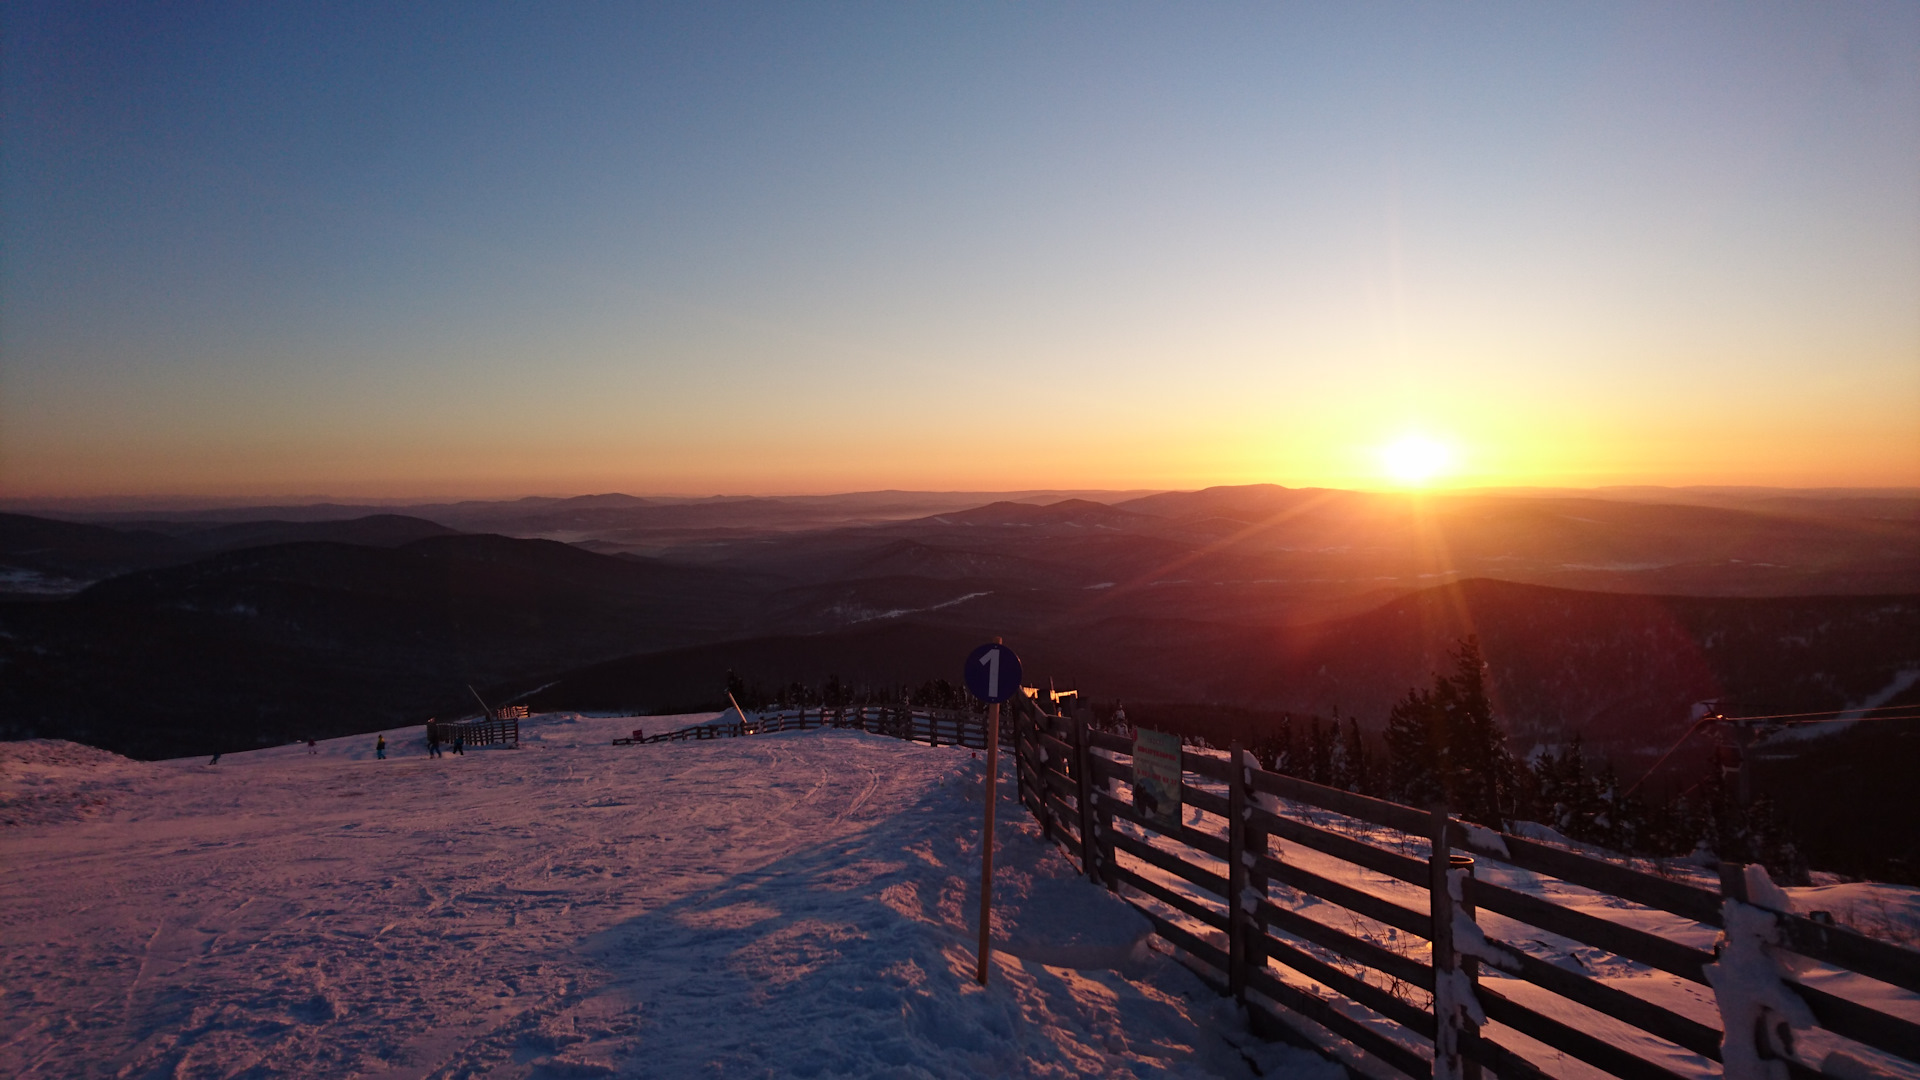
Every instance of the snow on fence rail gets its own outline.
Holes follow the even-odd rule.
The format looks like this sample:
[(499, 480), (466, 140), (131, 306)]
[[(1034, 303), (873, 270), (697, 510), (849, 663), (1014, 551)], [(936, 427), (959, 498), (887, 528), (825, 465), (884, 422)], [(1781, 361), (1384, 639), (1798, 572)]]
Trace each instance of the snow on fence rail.
[[(1022, 702), (1014, 711), (1019, 796), (1047, 834), (1074, 854), (1085, 874), (1131, 902), (1223, 992), (1239, 998), (1266, 1033), (1319, 1050), (1359, 1074), (1472, 1080), (1483, 1067), (1512, 1080), (1566, 1073), (1565, 1057), (1626, 1080), (1802, 1080), (1913, 1073), (1920, 1056), (1920, 953), (1793, 913), (1765, 874), (1726, 864), (1718, 892), (1451, 819), (1443, 809), (1425, 811), (1264, 771), (1236, 747), (1224, 758), (1190, 750), (1182, 754), (1182, 825), (1166, 829), (1137, 813), (1130, 800), (1132, 742)], [(1604, 978), (1582, 971), (1580, 954), (1612, 973)]]
[[(745, 714), (740, 720), (702, 724), (648, 735), (638, 728), (630, 738), (612, 740), (616, 746), (699, 739), (712, 739), (827, 728), (859, 730), (937, 746), (954, 745), (975, 749), (986, 749), (986, 716), (966, 711), (869, 705), (865, 706), (795, 708)], [(1011, 746), (1010, 723), (1002, 719), (1001, 745)]]

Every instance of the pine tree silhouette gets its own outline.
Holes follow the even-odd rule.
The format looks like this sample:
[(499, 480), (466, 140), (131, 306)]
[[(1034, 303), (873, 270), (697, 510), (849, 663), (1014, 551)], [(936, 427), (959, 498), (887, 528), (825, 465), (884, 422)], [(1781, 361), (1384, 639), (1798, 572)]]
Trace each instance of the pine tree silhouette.
[(1333, 777), (1334, 729), (1323, 729), (1319, 719), (1316, 715), (1310, 719), (1307, 753), (1307, 779), (1316, 784), (1331, 784)]
[(1517, 771), (1505, 743), (1505, 736), (1494, 719), (1485, 681), (1485, 668), (1476, 637), (1469, 636), (1455, 650), (1451, 675), (1436, 675), (1432, 690), (1412, 689), (1390, 712), (1385, 733), (1389, 754), (1389, 783), (1396, 797), (1417, 807), (1444, 801), (1455, 814), (1496, 828), (1516, 807)]
[(1343, 786), (1352, 791), (1370, 794), (1374, 791), (1372, 766), (1365, 742), (1359, 729), (1356, 718), (1350, 717), (1342, 745), (1342, 757), (1348, 780)]
[(1446, 770), (1443, 715), (1428, 691), (1411, 688), (1404, 699), (1396, 704), (1389, 713), (1384, 735), (1389, 755), (1389, 786), (1394, 797), (1410, 805), (1425, 806), (1442, 801), (1445, 796), (1444, 774)]

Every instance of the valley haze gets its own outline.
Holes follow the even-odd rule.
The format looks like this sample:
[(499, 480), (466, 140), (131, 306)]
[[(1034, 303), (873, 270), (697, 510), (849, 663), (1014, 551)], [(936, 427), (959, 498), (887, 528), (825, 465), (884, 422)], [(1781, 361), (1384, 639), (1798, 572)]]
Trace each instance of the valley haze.
[(606, 495), (431, 503), (54, 510), (0, 517), (5, 722), (11, 734), (72, 737), (143, 757), (218, 751), (468, 713), (471, 685), (491, 699), (639, 714), (719, 706), (729, 675), (764, 696), (834, 678), (864, 694), (892, 694), (946, 678), (971, 640), (999, 634), (1018, 644), (1032, 679), (1082, 691), (1089, 701), (1207, 705), (1278, 715), (1350, 716), (1377, 730), (1393, 702), (1446, 666), (1448, 652), (1470, 634), (1482, 642), (1501, 719), (1519, 751), (1580, 739), (1629, 768), (1650, 763), (1690, 722), (1694, 702), (1719, 699), (1750, 714), (1839, 710), (1907, 701), (1920, 646), (1920, 491), (1741, 489), (1401, 493), (1249, 485), (1180, 492), (858, 493), (838, 496), (673, 498)]

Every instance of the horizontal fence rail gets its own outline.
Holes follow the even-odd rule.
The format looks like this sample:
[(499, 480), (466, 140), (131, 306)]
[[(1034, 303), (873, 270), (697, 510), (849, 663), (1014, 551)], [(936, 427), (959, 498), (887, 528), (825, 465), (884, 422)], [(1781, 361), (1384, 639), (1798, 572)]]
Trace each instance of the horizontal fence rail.
[[(1133, 807), (1133, 740), (1019, 701), (1011, 711), (1019, 797), (1046, 835), (1066, 850), (1086, 876), (1133, 903), (1215, 989), (1238, 998), (1263, 1032), (1320, 1051), (1358, 1075), (1473, 1080), (1487, 1071), (1512, 1079), (1565, 1074), (1566, 1058), (1625, 1080), (1753, 1080), (1920, 1072), (1920, 1000), (1903, 1016), (1876, 1006), (1920, 992), (1920, 953), (1801, 915), (1760, 906), (1747, 895), (1744, 867), (1724, 865), (1718, 891), (1450, 818), (1443, 809), (1422, 810), (1261, 770), (1236, 746), (1224, 755), (1188, 749), (1180, 757), (1181, 822), (1163, 825)], [(1748, 990), (1713, 987), (1714, 966), (1753, 924), (1746, 917), (1727, 930), (1734, 905), (1760, 917), (1781, 986), (1801, 1001), (1826, 1036), (1782, 1041), (1762, 1031), (1724, 1034), (1719, 1020)], [(1834, 984), (1808, 969), (1818, 965), (1830, 976), (1862, 976), (1886, 985), (1885, 992)], [(1727, 1039), (1756, 1040), (1757, 1051), (1727, 1054)], [(1645, 1036), (1608, 1038), (1624, 1026)]]
[(477, 747), (495, 745), (518, 747), (520, 735), (519, 721), (526, 716), (525, 708), (514, 711), (505, 711), (496, 716), (451, 723), (431, 722), (427, 725), (429, 741), (452, 745), (457, 738), (463, 747)]
[[(793, 708), (745, 713), (739, 720), (701, 724), (650, 734), (637, 728), (630, 737), (611, 740), (615, 746), (740, 737), (781, 732), (826, 729), (858, 730), (936, 746), (957, 746), (974, 749), (986, 749), (988, 720), (985, 714), (968, 711), (917, 707), (864, 705), (858, 706)], [(1011, 748), (1011, 720), (1002, 718), (1001, 746)]]

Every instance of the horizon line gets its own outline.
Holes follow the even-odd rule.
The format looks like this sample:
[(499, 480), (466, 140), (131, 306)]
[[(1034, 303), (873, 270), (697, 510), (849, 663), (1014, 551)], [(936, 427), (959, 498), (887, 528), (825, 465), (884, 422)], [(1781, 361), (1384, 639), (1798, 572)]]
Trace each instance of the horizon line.
[(426, 494), (403, 496), (361, 496), (334, 494), (210, 495), (180, 493), (61, 496), (0, 496), (0, 511), (23, 512), (36, 509), (102, 512), (220, 510), (332, 507), (393, 508), (617, 498), (672, 501), (826, 499), (880, 496), (996, 496), (1016, 498), (1055, 495), (1065, 498), (1111, 495), (1135, 498), (1168, 493), (1190, 493), (1218, 489), (1268, 487), (1299, 491), (1330, 490), (1369, 494), (1439, 497), (1489, 495), (1547, 495), (1597, 493), (1666, 492), (1721, 496), (1816, 495), (1846, 498), (1920, 498), (1920, 486), (1853, 485), (1653, 484), (1553, 485), (1487, 485), (1425, 488), (1300, 485), (1258, 482), (1187, 487), (1041, 487), (998, 489), (881, 488), (844, 491), (760, 492), (649, 492), (640, 494), (618, 491), (535, 492), (489, 496)]

